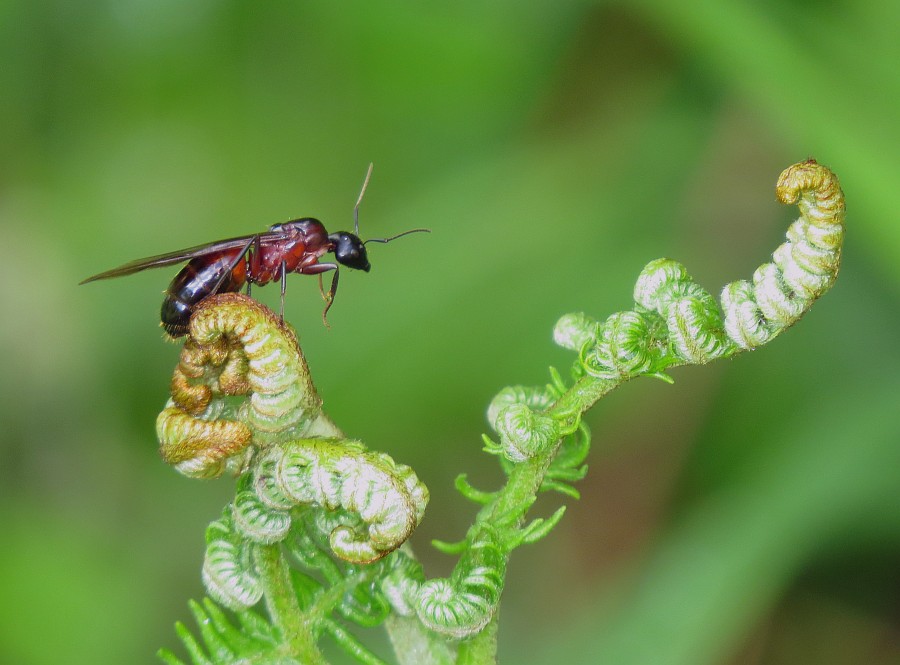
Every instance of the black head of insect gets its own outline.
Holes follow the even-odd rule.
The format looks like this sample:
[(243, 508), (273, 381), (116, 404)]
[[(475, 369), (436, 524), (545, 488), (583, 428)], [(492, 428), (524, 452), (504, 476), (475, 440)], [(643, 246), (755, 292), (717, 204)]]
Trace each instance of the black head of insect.
[(364, 244), (357, 235), (346, 232), (338, 232), (329, 234), (328, 239), (333, 244), (335, 257), (338, 263), (347, 267), (368, 272), (370, 269), (370, 265)]

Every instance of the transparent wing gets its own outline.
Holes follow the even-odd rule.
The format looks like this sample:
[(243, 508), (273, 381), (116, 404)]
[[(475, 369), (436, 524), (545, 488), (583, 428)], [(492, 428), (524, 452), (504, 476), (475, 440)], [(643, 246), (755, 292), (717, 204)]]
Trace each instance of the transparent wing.
[(184, 262), (194, 258), (222, 251), (244, 248), (248, 248), (257, 237), (262, 245), (285, 238), (285, 234), (281, 232), (268, 231), (261, 233), (237, 237), (213, 242), (154, 256), (138, 259), (109, 270), (94, 275), (83, 280), (78, 284), (83, 284), (99, 280), (129, 275), (148, 269), (166, 266)]

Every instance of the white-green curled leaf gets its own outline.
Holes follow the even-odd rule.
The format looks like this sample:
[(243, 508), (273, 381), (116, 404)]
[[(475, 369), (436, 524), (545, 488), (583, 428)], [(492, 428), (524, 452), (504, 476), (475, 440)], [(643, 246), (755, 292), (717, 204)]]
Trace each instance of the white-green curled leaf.
[(276, 477), (277, 465), (283, 454), (281, 449), (277, 447), (270, 447), (263, 450), (255, 459), (252, 471), (252, 486), (257, 496), (262, 503), (272, 509), (287, 511), (297, 503), (283, 493)]
[(195, 478), (211, 478), (219, 476), (226, 470), (236, 473), (241, 473), (248, 463), (253, 451), (251, 445), (252, 433), (243, 423), (221, 418), (224, 408), (223, 400), (213, 398), (203, 413), (196, 414), (188, 413), (176, 405), (173, 399), (169, 399), (166, 406), (158, 416), (156, 424), (161, 456), (181, 474)]
[(246, 379), (251, 397), (241, 410), (241, 418), (261, 439), (312, 420), (320, 413), (321, 402), (312, 385), (305, 359), (294, 334), (288, 327), (279, 324), (269, 309), (239, 294), (216, 294), (204, 300), (195, 310), (190, 322), (190, 336), (200, 345), (211, 345), (223, 338), (238, 341), (246, 357)]
[(498, 418), (501, 411), (512, 405), (524, 405), (535, 411), (541, 411), (552, 405), (553, 397), (544, 388), (518, 385), (504, 388), (492, 399), (487, 410), (487, 419), (493, 429), (498, 432)]
[(722, 318), (717, 305), (711, 297), (701, 298), (687, 296), (679, 298), (669, 304), (666, 315), (666, 325), (668, 330), (670, 349), (679, 360), (694, 364), (703, 364), (733, 352), (735, 348), (733, 343), (726, 337)]
[(459, 560), (450, 578), (432, 579), (421, 585), (416, 601), (416, 610), (420, 620), (431, 630), (456, 638), (462, 638), (478, 632), (490, 621), (497, 609), (504, 584), (506, 557), (497, 537), (489, 526), (484, 525)]
[(496, 426), (505, 458), (513, 462), (521, 462), (538, 454), (554, 444), (560, 437), (560, 427), (558, 422), (552, 417), (537, 413), (524, 404), (513, 404), (502, 409), (497, 416)]
[(553, 338), (555, 343), (564, 348), (575, 351), (580, 351), (587, 343), (595, 343), (599, 322), (582, 312), (563, 315), (557, 322), (553, 331)]
[(232, 512), (235, 530), (243, 536), (257, 543), (270, 544), (284, 540), (291, 525), (291, 517), (286, 511), (272, 508), (263, 503), (255, 492), (247, 490), (238, 492), (233, 503)]
[(385, 560), (388, 565), (388, 570), (380, 579), (378, 583), (383, 594), (394, 611), (401, 616), (412, 616), (415, 612), (415, 603), (421, 587), (425, 580), (425, 576), (420, 563), (415, 559), (407, 546), (393, 553)]
[(650, 262), (643, 268), (636, 282), (633, 295), (635, 302), (646, 309), (662, 313), (671, 297), (674, 286), (680, 283), (691, 282), (691, 278), (686, 269), (681, 263), (670, 259), (661, 258)]
[(397, 464), (388, 455), (367, 451), (359, 442), (325, 439), (309, 439), (278, 444), (282, 454), (275, 468), (275, 478), (281, 493), (297, 505), (325, 508), (333, 516), (348, 515), (353, 518), (345, 523), (335, 524), (330, 533), (331, 548), (337, 556), (354, 563), (364, 563), (376, 560), (397, 548), (407, 539), (422, 518), (428, 499), (428, 490), (409, 467)]
[(758, 268), (753, 275), (753, 290), (759, 310), (766, 319), (779, 326), (786, 327), (798, 320), (802, 316), (804, 309), (804, 300), (795, 296), (797, 292), (786, 284), (783, 273), (774, 263), (768, 263)]
[(754, 349), (768, 342), (775, 336), (776, 332), (765, 317), (755, 299), (752, 284), (745, 279), (727, 284), (722, 293), (722, 307), (725, 313), (725, 329), (728, 336), (735, 344), (744, 349)]
[(603, 379), (625, 379), (645, 372), (652, 367), (659, 351), (651, 346), (653, 341), (647, 319), (633, 310), (611, 315), (600, 328), (600, 335), (596, 344), (585, 353), (583, 363), (585, 371), (592, 376)]
[(211, 524), (207, 530), (207, 545), (201, 574), (203, 583), (210, 597), (232, 610), (239, 611), (253, 606), (261, 599), (263, 591), (258, 574), (253, 563), (250, 543), (237, 538), (226, 520), (219, 520)]
[(839, 271), (844, 233), (845, 206), (844, 197), (836, 176), (829, 169), (811, 160), (788, 167), (779, 178), (775, 193), (783, 204), (798, 204), (801, 216), (788, 228), (786, 241), (773, 252), (773, 262), (762, 266), (754, 273), (753, 282), (741, 281), (727, 285), (722, 292), (722, 306), (725, 316), (725, 330), (731, 340), (742, 349), (753, 349), (769, 341), (797, 321), (834, 282)]

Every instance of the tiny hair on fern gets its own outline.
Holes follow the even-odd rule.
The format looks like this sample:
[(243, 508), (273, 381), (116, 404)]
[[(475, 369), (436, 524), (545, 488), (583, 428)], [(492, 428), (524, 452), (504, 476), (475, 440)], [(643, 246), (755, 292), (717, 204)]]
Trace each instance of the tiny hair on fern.
[[(475, 489), (461, 473), (454, 483), (459, 492), (478, 507), (464, 538), (434, 544), (457, 559), (449, 576), (429, 578), (407, 541), (424, 518), (429, 492), (413, 470), (382, 452), (369, 450), (362, 441), (347, 438), (325, 412), (293, 330), (263, 305), (234, 292), (207, 297), (195, 308), (157, 427), (162, 458), (187, 477), (207, 478), (230, 474), (237, 478), (234, 498), (207, 528), (202, 578), (210, 599), (191, 604), (200, 640), (179, 623), (177, 630), (193, 663), (325, 663), (320, 643), (327, 640), (358, 663), (391, 662), (369, 650), (352, 628), (385, 627), (398, 662), (437, 665), (490, 663), (496, 660), (497, 615), (512, 551), (548, 536), (565, 515), (565, 504), (540, 517), (530, 514), (541, 491), (577, 500), (575, 484), (586, 475), (591, 434), (582, 417), (601, 397), (636, 377), (669, 379), (666, 371), (676, 366), (701, 365), (759, 348), (793, 326), (834, 283), (839, 270), (844, 232), (845, 203), (836, 175), (811, 159), (786, 168), (777, 181), (776, 196), (782, 203), (799, 207), (799, 218), (788, 227), (786, 240), (750, 278), (729, 283), (717, 295), (696, 283), (683, 265), (666, 257), (648, 262), (636, 279), (631, 308), (601, 318), (581, 311), (561, 316), (552, 332), (555, 343), (573, 353), (568, 373), (552, 369), (544, 386), (509, 386), (497, 392), (486, 412), (493, 435), (484, 435), (484, 449), (498, 459), (505, 481), (495, 490)], [(159, 652), (165, 663), (181, 662), (172, 652)]]

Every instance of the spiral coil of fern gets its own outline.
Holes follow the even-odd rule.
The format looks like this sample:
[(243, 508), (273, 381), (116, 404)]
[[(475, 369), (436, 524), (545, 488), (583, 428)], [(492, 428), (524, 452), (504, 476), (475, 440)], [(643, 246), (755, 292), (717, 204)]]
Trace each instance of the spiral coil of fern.
[[(196, 309), (170, 385), (171, 396), (156, 422), (162, 457), (180, 472), (191, 477), (209, 478), (228, 472), (240, 476), (234, 500), (208, 528), (202, 578), (208, 593), (220, 605), (241, 613), (265, 599), (273, 623), (297, 642), (297, 652), (316, 656), (315, 641), (323, 631), (350, 652), (365, 653), (364, 647), (328, 616), (333, 611), (364, 626), (383, 622), (391, 607), (382, 593), (365, 592), (365, 585), (381, 568), (364, 565), (379, 560), (402, 545), (422, 519), (429, 493), (410, 468), (382, 453), (367, 450), (361, 442), (347, 440), (323, 412), (295, 334), (264, 306), (240, 294), (222, 294), (205, 299)], [(288, 575), (286, 553), (293, 553), (296, 562), (328, 573), (323, 583), (296, 571)], [(319, 613), (319, 620), (307, 625), (299, 618), (303, 611)]]
[[(577, 492), (567, 484), (584, 476), (589, 437), (580, 416), (605, 394), (629, 379), (642, 375), (668, 379), (663, 370), (684, 364), (702, 364), (763, 345), (795, 323), (833, 283), (839, 270), (846, 204), (835, 174), (812, 159), (787, 168), (777, 180), (776, 195), (783, 204), (798, 204), (800, 216), (788, 229), (786, 242), (773, 252), (773, 261), (758, 268), (751, 280), (737, 281), (724, 287), (720, 302), (694, 282), (683, 265), (668, 259), (653, 260), (640, 273), (634, 291), (635, 309), (610, 315), (603, 323), (583, 313), (563, 315), (554, 329), (555, 342), (579, 354), (571, 372), (575, 382), (567, 387), (555, 370), (547, 388), (510, 387), (500, 392), (488, 409), (488, 419), (499, 438), (499, 444), (486, 437), (486, 451), (499, 455), (509, 478), (503, 490), (493, 493), (480, 492), (459, 481), (458, 486), (465, 496), (484, 505), (465, 542), (459, 545), (443, 545), (442, 550), (463, 552), (450, 583), (423, 587), (433, 591), (420, 599), (422, 614), (431, 617), (430, 628), (458, 637), (482, 630), (481, 619), (494, 613), (502, 585), (483, 585), (480, 599), (464, 592), (469, 580), (491, 580), (490, 574), (471, 572), (471, 544), (485, 523), (495, 525), (499, 556), (491, 565), (501, 574), (510, 550), (522, 543), (533, 542), (547, 533), (562, 515), (562, 509), (546, 520), (536, 520), (524, 527), (526, 513), (540, 489), (554, 489), (577, 498)], [(477, 615), (479, 620), (461, 620)]]
[(555, 326), (554, 338), (559, 345), (581, 353), (580, 370), (597, 379), (619, 381), (641, 375), (657, 375), (668, 367), (687, 364), (701, 364), (763, 345), (795, 323), (834, 282), (839, 270), (844, 233), (845, 201), (836, 176), (830, 170), (811, 159), (786, 168), (776, 183), (776, 196), (783, 204), (798, 204), (800, 216), (787, 230), (787, 241), (775, 250), (772, 261), (757, 268), (751, 280), (740, 280), (724, 286), (719, 304), (712, 295), (694, 282), (682, 264), (669, 259), (652, 260), (642, 271), (634, 289), (635, 310), (617, 313), (600, 323), (582, 313), (564, 315)]
[(495, 529), (486, 523), (470, 533), (470, 539), (450, 578), (427, 580), (419, 589), (415, 600), (416, 610), (420, 620), (430, 629), (455, 638), (461, 638), (478, 632), (493, 618), (504, 585), (507, 554)]

